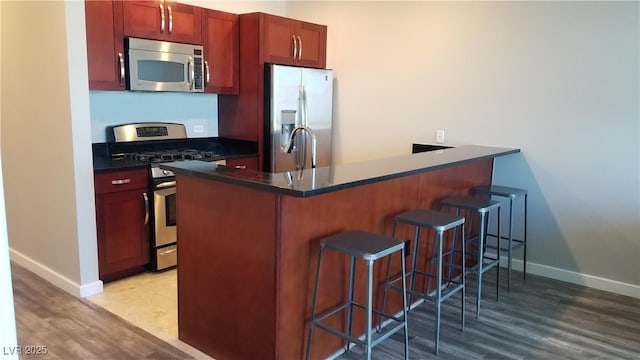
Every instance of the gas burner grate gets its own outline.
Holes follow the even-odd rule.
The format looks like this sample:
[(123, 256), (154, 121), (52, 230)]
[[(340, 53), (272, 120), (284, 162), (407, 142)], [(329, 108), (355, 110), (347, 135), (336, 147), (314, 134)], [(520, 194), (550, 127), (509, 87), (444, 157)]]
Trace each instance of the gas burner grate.
[(220, 156), (212, 151), (206, 151), (194, 149), (177, 149), (175, 150), (167, 150), (143, 152), (127, 153), (121, 154), (125, 159), (156, 163), (173, 161), (194, 160), (208, 160), (218, 156)]

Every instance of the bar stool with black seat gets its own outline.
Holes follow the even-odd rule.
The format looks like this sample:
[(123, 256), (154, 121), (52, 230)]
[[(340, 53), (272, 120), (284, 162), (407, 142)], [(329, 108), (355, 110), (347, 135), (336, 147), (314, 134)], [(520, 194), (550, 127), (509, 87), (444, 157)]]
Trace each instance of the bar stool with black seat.
[[(310, 359), (310, 352), (314, 327), (318, 327), (346, 340), (346, 350), (349, 350), (351, 343), (355, 343), (366, 347), (366, 358), (371, 360), (371, 349), (390, 336), (400, 330), (404, 328), (405, 359), (408, 359), (408, 336), (406, 302), (406, 283), (402, 281), (403, 307), (402, 315), (398, 317), (373, 309), (373, 265), (375, 261), (396, 254), (400, 254), (403, 278), (405, 273), (404, 250), (404, 242), (363, 231), (351, 230), (321, 239), (314, 290), (310, 330), (307, 348), (306, 359)], [(316, 315), (316, 308), (323, 251), (327, 249), (336, 251), (351, 257), (349, 285), (349, 298), (347, 302), (321, 314)], [(356, 266), (356, 259), (365, 260), (367, 269), (366, 304), (360, 304), (354, 301), (354, 297)], [(353, 313), (354, 307), (364, 310), (366, 315), (365, 341), (351, 335)], [(374, 340), (372, 340), (372, 319), (373, 313), (390, 320), (396, 325)], [(347, 327), (346, 333), (321, 322), (323, 320), (344, 310), (347, 312)]]
[[(512, 259), (512, 254), (514, 250), (523, 247), (523, 279), (526, 279), (526, 262), (527, 230), (527, 199), (528, 191), (524, 189), (495, 185), (490, 186), (482, 186), (474, 188), (475, 193), (479, 195), (485, 195), (509, 198), (509, 216), (508, 233), (506, 237), (502, 236), (497, 242), (496, 246), (489, 246), (489, 248), (500, 248), (500, 252), (507, 252), (508, 282), (507, 288), (509, 292), (511, 287)], [(517, 198), (523, 196), (523, 210), (522, 217), (523, 233), (520, 239), (514, 238), (514, 203)], [(507, 247), (501, 247), (502, 240), (507, 240)], [(497, 234), (491, 234), (487, 233), (487, 236), (498, 239)]]
[[(496, 299), (499, 299), (499, 255), (493, 257), (485, 252), (486, 236), (486, 230), (488, 226), (489, 212), (493, 210), (497, 210), (498, 234), (499, 237), (500, 219), (500, 202), (478, 197), (466, 196), (446, 198), (440, 202), (443, 207), (451, 207), (456, 209), (456, 215), (460, 215), (464, 211), (466, 212), (468, 221), (465, 248), (469, 245), (476, 244), (475, 253), (476, 265), (469, 270), (477, 273), (476, 319), (480, 317), (480, 309), (482, 282), (483, 274), (492, 268), (496, 267)], [(479, 215), (479, 231), (477, 236), (470, 236), (473, 223), (473, 219), (475, 214)]]
[[(408, 274), (410, 285), (407, 291), (410, 306), (415, 295), (424, 299), (434, 301), (436, 306), (435, 319), (435, 340), (434, 353), (438, 355), (440, 328), (441, 305), (444, 301), (456, 293), (461, 292), (461, 327), (464, 332), (465, 294), (465, 265), (463, 260), (459, 266), (456, 262), (456, 256), (460, 256), (460, 260), (465, 258), (464, 235), (464, 217), (445, 213), (422, 209), (408, 211), (396, 215), (393, 232), (394, 239), (399, 224), (406, 224), (415, 226), (415, 234), (413, 242), (412, 263)], [(436, 267), (436, 273), (427, 270), (425, 265), (425, 270), (420, 270), (417, 265), (420, 235), (421, 228), (431, 229), (436, 233), (430, 259), (430, 270)], [(461, 228), (459, 240), (460, 248), (451, 245), (451, 249), (444, 250), (444, 233), (449, 230)], [(402, 278), (405, 274), (391, 278), (390, 277), (388, 264), (386, 275), (385, 291), (383, 296), (382, 309), (385, 309), (387, 294), (387, 289), (403, 290), (394, 284)], [(415, 289), (416, 279), (419, 275), (424, 278), (424, 286), (419, 290)], [(436, 279), (435, 293), (431, 293), (429, 289), (429, 279)], [(447, 275), (443, 275), (443, 266), (448, 268)], [(455, 230), (451, 241), (455, 244), (456, 239)], [(442, 262), (444, 257), (448, 259), (447, 263)], [(454, 268), (460, 269), (457, 273), (453, 272)], [(430, 257), (425, 256), (425, 264)]]

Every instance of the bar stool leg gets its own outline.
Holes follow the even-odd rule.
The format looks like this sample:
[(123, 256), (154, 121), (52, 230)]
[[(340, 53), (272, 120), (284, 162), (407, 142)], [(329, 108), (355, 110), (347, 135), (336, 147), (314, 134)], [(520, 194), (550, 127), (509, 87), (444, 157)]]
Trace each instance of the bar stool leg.
[(479, 319), (480, 308), (481, 300), (481, 296), (483, 269), (483, 253), (484, 249), (483, 247), (484, 243), (485, 225), (485, 213), (480, 213), (480, 230), (478, 240), (477, 250), (478, 254), (477, 259), (477, 268), (478, 266), (477, 275), (477, 288), (476, 311), (476, 318)]
[(526, 275), (527, 253), (527, 195), (529, 195), (525, 193), (524, 198), (524, 216), (523, 214), (524, 230), (523, 241), (524, 243), (523, 248), (524, 246), (523, 252), (524, 250), (523, 259), (523, 279), (526, 279)]
[(312, 313), (310, 325), (310, 329), (307, 347), (306, 355), (306, 359), (308, 360), (310, 359), (310, 355), (314, 326), (316, 319), (315, 320), (316, 314), (316, 310), (318, 290), (319, 281), (321, 265), (321, 261), (323, 249), (321, 245), (319, 252), (317, 268), (313, 299), (312, 306)]
[[(356, 269), (356, 257), (351, 257), (350, 275), (349, 290), (349, 304), (347, 310), (347, 335), (351, 338), (352, 324), (352, 315), (354, 300), (354, 288)], [(348, 338), (347, 343), (345, 351), (348, 352), (350, 348), (351, 342)]]
[(437, 231), (436, 238), (438, 262), (437, 272), (436, 295), (436, 301), (435, 324), (435, 354), (438, 355), (439, 345), (440, 328), (441, 308), (441, 297), (442, 275), (442, 253), (443, 231)]
[[(512, 257), (513, 235), (513, 230), (514, 222), (513, 224), (514, 208), (514, 198), (510, 197), (509, 221), (508, 240), (508, 286), (507, 285), (508, 292), (510, 292), (512, 275), (511, 277), (512, 267)], [(498, 244), (498, 254), (500, 254), (500, 244)], [(498, 237), (498, 238), (500, 242), (500, 238)], [(498, 224), (499, 227), (499, 221)]]
[(461, 256), (462, 260), (461, 281), (462, 285), (461, 314), (461, 328), (464, 332), (465, 317), (465, 313), (466, 283), (466, 257), (465, 230), (465, 226), (463, 223), (462, 226), (460, 237), (462, 252)]
[[(373, 272), (373, 261), (368, 259), (367, 264), (367, 288), (366, 321), (366, 356), (367, 360), (371, 360), (372, 328), (372, 302)], [(349, 332), (349, 336), (351, 335)]]
[(408, 360), (409, 356), (409, 351), (408, 328), (408, 315), (407, 311), (406, 282), (405, 257), (405, 252), (403, 247), (401, 254), (402, 280), (402, 290), (403, 312), (404, 319), (405, 353), (405, 360)]
[(414, 244), (413, 249), (411, 270), (410, 274), (409, 297), (408, 311), (410, 311), (411, 306), (413, 303), (413, 296), (412, 292), (414, 291), (415, 279), (415, 275), (417, 260), (417, 255), (419, 248), (420, 227), (416, 225), (415, 229)]
[[(499, 299), (500, 281), (500, 254), (499, 245), (497, 251), (498, 262), (496, 266), (496, 301), (500, 300)], [(501, 235), (500, 225), (501, 227), (501, 207), (498, 207), (497, 212), (497, 235), (499, 239)], [(509, 259), (509, 272), (508, 277), (510, 282), (511, 273), (510, 275), (510, 272), (511, 262)], [(511, 253), (511, 249), (510, 247), (510, 251)]]

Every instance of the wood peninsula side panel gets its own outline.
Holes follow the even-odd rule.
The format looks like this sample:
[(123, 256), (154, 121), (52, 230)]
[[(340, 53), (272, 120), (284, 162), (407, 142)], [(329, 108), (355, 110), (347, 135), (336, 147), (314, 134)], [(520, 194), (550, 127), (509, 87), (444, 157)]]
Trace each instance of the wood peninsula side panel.
[(275, 250), (277, 196), (272, 193), (192, 177), (177, 175), (178, 256), (178, 319), (179, 339), (218, 359), (274, 359), (275, 335), (275, 270), (277, 258)]

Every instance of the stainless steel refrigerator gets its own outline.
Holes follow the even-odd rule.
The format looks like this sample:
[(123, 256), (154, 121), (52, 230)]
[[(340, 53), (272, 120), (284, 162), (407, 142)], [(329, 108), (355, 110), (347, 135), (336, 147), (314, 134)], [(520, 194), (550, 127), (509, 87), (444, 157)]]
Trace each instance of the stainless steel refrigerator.
[(265, 101), (265, 135), (264, 140), (265, 170), (276, 173), (311, 168), (312, 146), (312, 138), (308, 131), (297, 131), (289, 153), (286, 152), (285, 146), (290, 138), (291, 132), (297, 127), (303, 126), (309, 129), (315, 135), (316, 143), (316, 157), (317, 167), (327, 166), (331, 164), (332, 150), (332, 112), (333, 90), (333, 72), (329, 70), (267, 64), (265, 70), (265, 93), (267, 97)]

